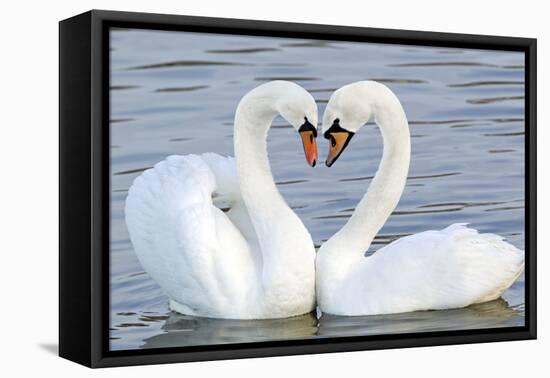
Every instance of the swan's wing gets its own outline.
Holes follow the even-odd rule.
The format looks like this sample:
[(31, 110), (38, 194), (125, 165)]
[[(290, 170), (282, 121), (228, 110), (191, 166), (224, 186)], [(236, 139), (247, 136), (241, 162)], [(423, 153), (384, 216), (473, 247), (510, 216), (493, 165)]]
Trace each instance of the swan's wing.
[(504, 241), (502, 237), (492, 234), (481, 234), (463, 224), (456, 224), (440, 231), (427, 231), (400, 239), (381, 249), (365, 260), (359, 275), (354, 283), (362, 292), (363, 306), (373, 309), (373, 313), (397, 312), (433, 309), (456, 308), (497, 298), (508, 288), (523, 271), (524, 263), (524, 252)]
[(456, 269), (452, 272), (458, 275), (462, 272), (463, 281), (462, 285), (452, 285), (453, 290), (460, 290), (461, 286), (467, 287), (469, 292), (465, 296), (464, 300), (472, 300), (476, 303), (497, 299), (509, 288), (524, 270), (524, 251), (517, 248), (508, 242), (501, 236), (489, 233), (480, 233), (476, 230), (468, 227), (464, 224), (454, 224), (441, 231), (445, 234), (448, 245), (454, 260), (460, 268), (460, 273)]
[(216, 184), (213, 196), (215, 200), (227, 201), (231, 205), (236, 202), (242, 201), (235, 161), (233, 157), (220, 155), (215, 153), (205, 153), (200, 156), (207, 165), (211, 172), (214, 176)]
[[(225, 181), (214, 174), (211, 164), (217, 159), (221, 173), (222, 158), (189, 156), (171, 156), (137, 178), (129, 191), (126, 203), (126, 221), (133, 246), (143, 267), (170, 297), (198, 314), (213, 315), (226, 306), (237, 307), (248, 294), (246, 289), (253, 280), (254, 263), (247, 241), (224, 213), (212, 204), (212, 194), (216, 192), (229, 193), (233, 190), (230, 178)], [(230, 183), (225, 189), (223, 183)]]
[(261, 261), (261, 255), (256, 233), (241, 195), (235, 160), (233, 157), (228, 157), (213, 153), (205, 153), (200, 156), (209, 167), (216, 180), (216, 188), (212, 196), (217, 207), (231, 209), (225, 213), (233, 224), (247, 240), (253, 254), (253, 258), (257, 266)]

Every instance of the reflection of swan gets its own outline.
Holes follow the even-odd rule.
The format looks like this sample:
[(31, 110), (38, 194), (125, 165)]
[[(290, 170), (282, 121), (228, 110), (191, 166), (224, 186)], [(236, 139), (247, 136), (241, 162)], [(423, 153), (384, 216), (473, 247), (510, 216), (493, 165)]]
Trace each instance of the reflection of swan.
[(359, 316), (343, 316), (323, 314), (319, 321), (319, 328), (318, 335), (326, 337), (339, 337), (363, 335), (383, 335), (397, 333), (430, 332), (435, 331), (464, 330), (505, 327), (515, 327), (524, 325), (523, 311), (509, 306), (505, 300), (501, 298), (493, 301), (476, 304), (464, 308), (435, 311), (419, 311), (395, 314)]
[(524, 270), (524, 253), (494, 234), (481, 234), (463, 224), (454, 224), (440, 231), (428, 231), (402, 238), (384, 247), (366, 259), (364, 253), (399, 201), (407, 179), (410, 157), (410, 139), (407, 119), (398, 99), (389, 89), (380, 83), (364, 81), (342, 87), (333, 94), (324, 113), (323, 125), (324, 135), (331, 143), (326, 165), (331, 166), (343, 151), (354, 134), (372, 118), (378, 124), (384, 141), (383, 156), (378, 170), (367, 192), (344, 227), (320, 247), (316, 260), (318, 301), (323, 312), (344, 315), (361, 315), (395, 313), (423, 310), (457, 308), (498, 298)]
[(199, 318), (172, 312), (162, 327), (163, 333), (147, 338), (141, 348), (175, 347), (197, 345), (211, 345), (229, 343), (260, 342), (265, 341), (299, 339), (316, 336), (318, 320), (313, 312), (304, 315), (280, 319), (244, 320)]
[[(221, 344), (228, 343), (259, 342), (276, 340), (305, 339), (321, 337), (335, 337), (381, 335), (404, 333), (441, 331), (524, 326), (523, 310), (508, 306), (505, 300), (500, 298), (494, 301), (472, 305), (465, 308), (439, 311), (419, 311), (407, 313), (383, 315), (357, 316), (353, 317), (324, 314), (318, 319), (314, 312), (299, 316), (281, 319), (241, 320), (201, 318), (170, 312), (161, 327), (160, 333), (145, 339), (141, 348), (155, 348)], [(150, 320), (151, 324), (158, 322), (163, 315)]]
[[(130, 189), (126, 202), (126, 221), (133, 246), (143, 267), (169, 296), (171, 309), (186, 314), (216, 318), (248, 319), (285, 317), (308, 313), (314, 308), (315, 300), (314, 246), (310, 235), (301, 221), (285, 202), (276, 188), (271, 172), (267, 155), (266, 142), (267, 133), (275, 116), (280, 114), (299, 131), (308, 163), (313, 166), (317, 158), (316, 135), (317, 109), (312, 95), (292, 82), (274, 81), (255, 88), (242, 98), (236, 111), (234, 133), (235, 160), (214, 154), (171, 156), (137, 178)], [(213, 205), (212, 196), (231, 203), (231, 208), (226, 214)]]

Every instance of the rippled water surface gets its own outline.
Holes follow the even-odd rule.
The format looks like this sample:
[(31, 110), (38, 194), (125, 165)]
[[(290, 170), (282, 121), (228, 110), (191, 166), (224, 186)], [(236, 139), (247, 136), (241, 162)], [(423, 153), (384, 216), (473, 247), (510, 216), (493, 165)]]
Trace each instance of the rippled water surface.
[[(346, 336), (517, 326), (524, 324), (524, 280), (523, 276), (506, 292), (503, 299), (458, 310), (421, 312), (382, 316), (342, 317), (314, 314), (288, 319), (256, 321), (235, 321), (194, 318), (170, 312), (164, 294), (142, 269), (132, 249), (124, 221), (123, 204), (132, 181), (143, 171), (169, 155), (208, 152), (233, 155), (232, 132), (234, 111), (241, 96), (260, 83), (276, 79), (293, 80), (309, 90), (317, 101), (321, 115), (332, 92), (344, 84), (364, 79), (375, 79), (388, 85), (401, 100), (410, 122), (412, 141), (411, 167), (406, 189), (397, 208), (377, 237), (369, 253), (399, 237), (429, 229), (439, 229), (456, 222), (468, 222), (480, 231), (501, 234), (517, 247), (524, 250), (524, 58), (520, 53), (423, 47), (187, 33), (115, 29), (111, 33), (111, 333), (111, 348), (115, 350), (317, 337)], [(382, 147), (379, 132), (375, 126), (362, 129), (332, 169), (320, 164), (313, 169), (307, 167), (299, 140), (294, 131), (282, 118), (277, 118), (269, 134), (268, 145), (273, 172), (280, 191), (311, 232), (317, 246), (343, 226), (366, 189), (378, 166)], [(320, 158), (324, 159), (327, 147), (325, 140), (319, 139)]]

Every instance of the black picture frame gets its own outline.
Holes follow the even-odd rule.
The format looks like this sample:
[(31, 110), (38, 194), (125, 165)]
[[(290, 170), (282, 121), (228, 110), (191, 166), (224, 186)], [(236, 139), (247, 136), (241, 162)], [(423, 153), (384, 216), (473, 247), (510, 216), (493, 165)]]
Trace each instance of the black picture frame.
[[(60, 186), (59, 265), (59, 356), (90, 367), (101, 367), (319, 353), (532, 339), (536, 338), (536, 45), (536, 39), (320, 25), (213, 18), (93, 10), (59, 22), (59, 128)], [(303, 38), (429, 46), (518, 51), (525, 53), (525, 107), (526, 111), (525, 156), (526, 229), (525, 326), (521, 327), (318, 339), (138, 350), (110, 351), (108, 347), (109, 309), (109, 63), (108, 29), (114, 26), (119, 27)]]

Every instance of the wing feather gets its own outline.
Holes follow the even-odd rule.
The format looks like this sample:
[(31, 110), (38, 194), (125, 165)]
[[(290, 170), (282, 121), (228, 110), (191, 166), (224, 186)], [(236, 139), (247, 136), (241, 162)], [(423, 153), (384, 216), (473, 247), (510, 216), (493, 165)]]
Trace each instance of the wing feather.
[(458, 308), (498, 298), (509, 287), (524, 270), (524, 252), (505, 241), (502, 237), (492, 234), (481, 234), (463, 224), (454, 224), (440, 231), (428, 231), (405, 237), (382, 248), (369, 257), (364, 259), (342, 289), (338, 301), (348, 314), (377, 314), (454, 308)]
[(247, 240), (227, 216), (212, 203), (213, 193), (222, 193), (233, 201), (239, 201), (238, 186), (233, 159), (213, 154), (207, 156), (188, 155), (184, 156), (171, 156), (137, 178), (128, 193), (125, 212), (127, 224), (133, 246), (143, 267), (170, 297), (198, 314), (213, 315), (227, 310), (228, 306), (237, 309), (248, 293), (247, 288), (254, 272), (254, 263)]

